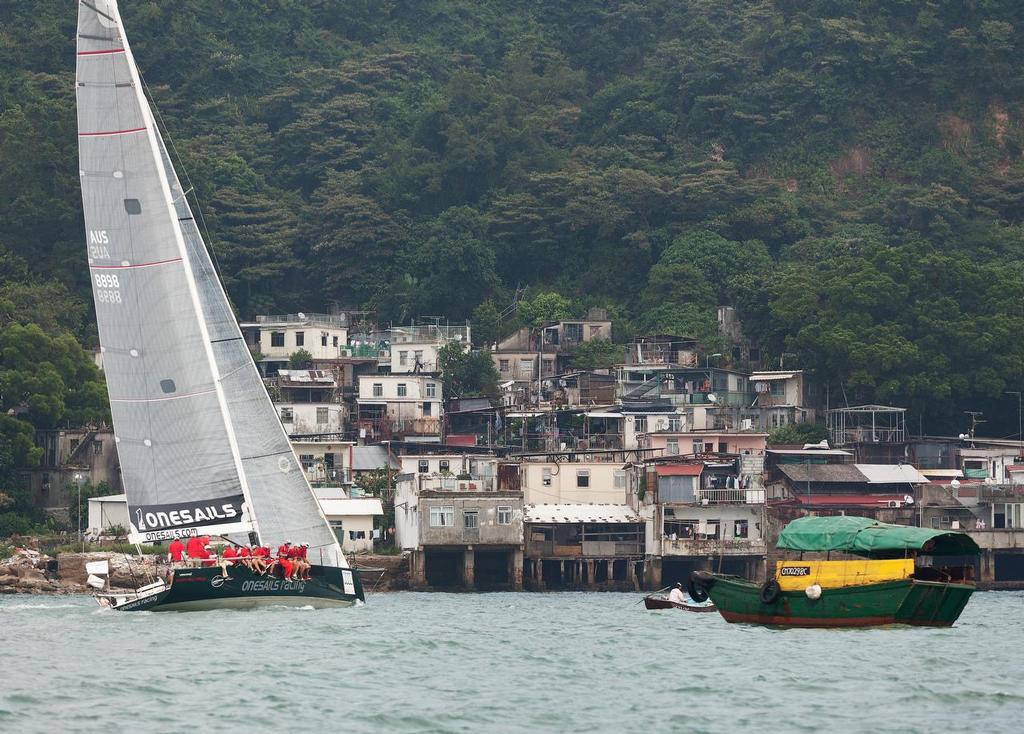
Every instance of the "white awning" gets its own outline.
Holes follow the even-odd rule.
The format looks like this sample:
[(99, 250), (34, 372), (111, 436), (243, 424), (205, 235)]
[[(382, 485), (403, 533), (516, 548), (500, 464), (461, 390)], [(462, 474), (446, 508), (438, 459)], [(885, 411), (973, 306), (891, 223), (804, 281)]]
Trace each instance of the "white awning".
[(792, 373), (752, 373), (749, 378), (750, 382), (765, 381), (773, 381), (790, 379), (796, 376)]
[(343, 499), (322, 499), (318, 501), (324, 513), (328, 518), (362, 516), (380, 516), (384, 514), (380, 498), (345, 498)]
[(588, 418), (609, 419), (621, 419), (625, 417), (622, 413), (612, 412), (588, 412), (583, 415)]
[(524, 523), (535, 523), (570, 524), (577, 523), (638, 523), (642, 521), (637, 512), (627, 505), (609, 504), (548, 504), (529, 504), (524, 506)]

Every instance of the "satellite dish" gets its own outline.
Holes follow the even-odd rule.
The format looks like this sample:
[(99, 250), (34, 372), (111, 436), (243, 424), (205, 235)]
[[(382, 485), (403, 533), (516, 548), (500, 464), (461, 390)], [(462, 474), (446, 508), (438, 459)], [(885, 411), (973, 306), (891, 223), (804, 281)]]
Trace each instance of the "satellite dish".
[(297, 315), (300, 320), (305, 320), (306, 318), (306, 314), (302, 312), (299, 312)]
[(912, 495), (905, 495), (903, 499), (905, 504), (910, 505), (914, 503), (914, 499)]
[(950, 487), (955, 490), (959, 488), (961, 484), (958, 479), (954, 478), (950, 483)]
[(717, 401), (717, 397), (714, 393), (710, 393), (706, 396), (708, 400), (713, 403)]

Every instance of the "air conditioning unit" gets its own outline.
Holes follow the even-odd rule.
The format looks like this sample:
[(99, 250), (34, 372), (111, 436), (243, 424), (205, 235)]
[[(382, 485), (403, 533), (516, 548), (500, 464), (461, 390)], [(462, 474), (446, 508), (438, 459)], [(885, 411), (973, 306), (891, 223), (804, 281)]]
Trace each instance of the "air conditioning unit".
[(899, 508), (902, 504), (898, 501), (894, 500), (889, 500), (887, 504), (888, 508)]

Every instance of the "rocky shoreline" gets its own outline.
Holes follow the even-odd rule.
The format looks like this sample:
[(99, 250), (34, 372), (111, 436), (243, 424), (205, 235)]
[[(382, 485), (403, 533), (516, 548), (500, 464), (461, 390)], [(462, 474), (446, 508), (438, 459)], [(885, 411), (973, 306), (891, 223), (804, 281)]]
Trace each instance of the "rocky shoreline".
[[(55, 558), (27, 547), (15, 549), (15, 554), (6, 559), (0, 559), (0, 594), (40, 594), (57, 595), (90, 593), (94, 590), (86, 582), (89, 575), (86, 571), (86, 564), (95, 561), (108, 561), (110, 570), (109, 578), (111, 589), (132, 589), (139, 585), (136, 580), (150, 578), (158, 572), (156, 556), (147, 556), (142, 559), (124, 554), (107, 552), (61, 553)], [(354, 565), (368, 570), (363, 582), (367, 593), (408, 589), (408, 562), (404, 556), (383, 556), (357, 555), (350, 559)], [(382, 569), (383, 575), (378, 582), (377, 573), (371, 573), (368, 569)]]
[(92, 592), (92, 588), (86, 584), (89, 575), (86, 571), (86, 564), (95, 561), (108, 561), (110, 570), (109, 581), (112, 588), (135, 588), (135, 578), (149, 576), (156, 572), (155, 558), (147, 557), (142, 560), (122, 553), (99, 552), (79, 553), (61, 553), (55, 558), (30, 548), (16, 548), (14, 555), (0, 561), (0, 594), (76, 594)]

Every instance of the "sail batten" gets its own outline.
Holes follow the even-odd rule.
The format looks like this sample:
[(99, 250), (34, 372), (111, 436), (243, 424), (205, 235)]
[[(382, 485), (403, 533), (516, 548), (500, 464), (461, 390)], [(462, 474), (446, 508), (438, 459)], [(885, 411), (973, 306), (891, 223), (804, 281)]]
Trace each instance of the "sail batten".
[(80, 167), (90, 273), (117, 444), (134, 540), (156, 540), (185, 535), (257, 531), (262, 543), (305, 542), (329, 565), (346, 565), (341, 550), (297, 462), (239, 329), (145, 96), (129, 43), (120, 30), (120, 19), (115, 0), (93, 0), (79, 5), (77, 88)]

